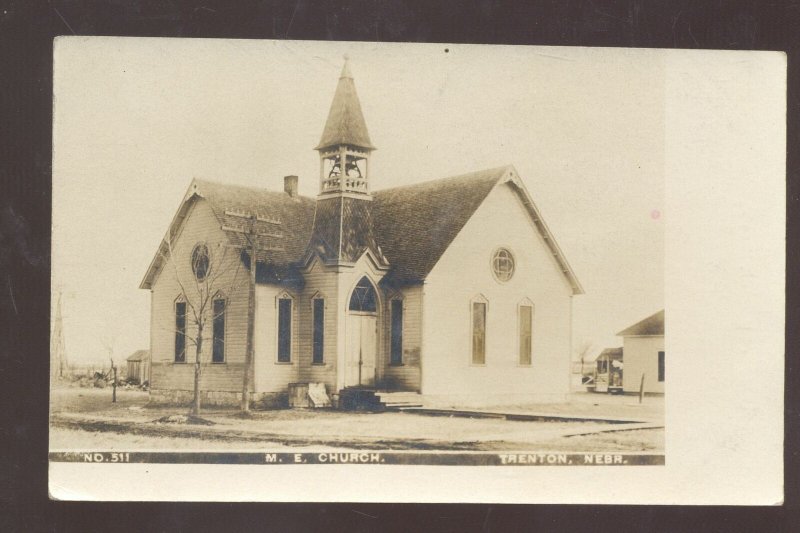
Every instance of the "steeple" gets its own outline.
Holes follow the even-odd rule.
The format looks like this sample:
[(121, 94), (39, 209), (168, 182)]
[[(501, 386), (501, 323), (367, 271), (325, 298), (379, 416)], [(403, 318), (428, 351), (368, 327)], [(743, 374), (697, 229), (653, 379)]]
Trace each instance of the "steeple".
[(320, 142), (316, 148), (320, 155), (320, 196), (344, 194), (369, 197), (368, 161), (371, 153), (375, 148), (371, 143), (352, 75), (349, 65), (349, 58), (345, 54), (344, 63)]

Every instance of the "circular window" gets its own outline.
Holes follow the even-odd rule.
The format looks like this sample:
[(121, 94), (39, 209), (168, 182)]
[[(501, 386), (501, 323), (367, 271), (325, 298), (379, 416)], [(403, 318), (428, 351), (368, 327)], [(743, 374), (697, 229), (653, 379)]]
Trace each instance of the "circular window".
[(497, 280), (503, 282), (510, 280), (514, 273), (515, 265), (514, 258), (511, 252), (507, 249), (503, 248), (499, 248), (494, 253), (492, 259), (492, 267), (493, 273)]
[(208, 274), (209, 266), (209, 252), (208, 247), (202, 243), (195, 246), (193, 250), (191, 258), (192, 264), (192, 271), (194, 272), (195, 276), (198, 281), (203, 281)]

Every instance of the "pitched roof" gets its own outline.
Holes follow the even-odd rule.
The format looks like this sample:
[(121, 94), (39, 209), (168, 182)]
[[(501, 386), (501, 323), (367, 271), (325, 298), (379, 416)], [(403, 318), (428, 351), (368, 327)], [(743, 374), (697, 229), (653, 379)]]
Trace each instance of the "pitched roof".
[[(233, 230), (237, 228), (249, 227), (250, 221), (246, 218), (255, 214), (258, 218), (255, 229), (263, 235), (257, 237), (257, 243), (263, 254), (258, 256), (258, 261), (266, 261), (268, 265), (260, 265), (256, 272), (260, 282), (294, 279), (297, 275), (294, 266), (303, 255), (310, 238), (315, 206), (314, 199), (301, 196), (292, 197), (285, 193), (258, 188), (227, 184), (195, 179), (190, 186), (175, 217), (139, 288), (150, 289), (162, 267), (164, 258), (168, 256), (167, 238), (175, 238), (193, 203), (201, 198), (207, 201), (229, 241), (236, 246), (243, 246), (247, 243), (245, 234)], [(249, 258), (245, 257), (245, 263), (249, 265)]]
[(148, 360), (150, 356), (149, 350), (138, 350), (126, 358), (126, 361), (130, 361), (132, 362)]
[(320, 142), (315, 149), (320, 150), (333, 146), (346, 144), (368, 149), (376, 149), (371, 143), (366, 124), (356, 90), (353, 78), (346, 60), (337, 86)]
[(648, 317), (617, 333), (617, 336), (653, 336), (664, 335), (665, 329), (665, 314), (664, 310), (662, 310)]
[[(255, 213), (265, 219), (258, 221), (258, 229), (281, 237), (259, 237), (259, 247), (281, 247), (266, 252), (258, 258), (257, 277), (259, 282), (302, 282), (298, 270), (311, 253), (317, 253), (324, 261), (335, 260), (353, 263), (369, 248), (380, 262), (388, 262), (389, 269), (382, 283), (397, 285), (420, 283), (424, 280), (461, 230), (495, 186), (502, 181), (508, 181), (516, 190), (553, 257), (575, 294), (582, 294), (583, 290), (512, 166), (508, 165), (457, 176), (374, 192), (372, 202), (345, 198), (319, 200), (256, 188), (194, 180), (166, 235), (176, 235), (192, 203), (199, 198), (207, 200), (229, 240), (235, 245), (245, 245), (244, 234), (226, 228), (240, 227), (248, 221), (235, 213)], [(166, 236), (140, 287), (151, 289), (167, 251)]]
[(607, 358), (613, 360), (619, 360), (623, 359), (623, 347), (618, 347), (616, 348), (607, 348), (598, 354), (595, 360), (603, 359)]
[(374, 193), (374, 220), (377, 234), (383, 252), (392, 267), (386, 277), (386, 283), (397, 284), (420, 282), (431, 271), (444, 252), (509, 167), (498, 167), (490, 169), (413, 185), (382, 190)]

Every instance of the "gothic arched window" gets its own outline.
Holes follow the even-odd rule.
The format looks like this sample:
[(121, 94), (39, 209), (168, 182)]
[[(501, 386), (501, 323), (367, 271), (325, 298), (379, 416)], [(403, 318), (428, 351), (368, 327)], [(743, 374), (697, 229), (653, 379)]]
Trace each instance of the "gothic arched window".
[(377, 312), (377, 296), (375, 288), (368, 278), (364, 275), (354, 289), (351, 296), (349, 306), (349, 311), (373, 312)]

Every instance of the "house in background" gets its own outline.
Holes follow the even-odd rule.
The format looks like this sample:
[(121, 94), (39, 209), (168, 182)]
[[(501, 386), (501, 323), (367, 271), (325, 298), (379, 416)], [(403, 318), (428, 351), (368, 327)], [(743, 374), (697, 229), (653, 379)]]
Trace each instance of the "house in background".
[(623, 337), (624, 366), (623, 381), (623, 388), (626, 393), (639, 393), (641, 378), (644, 374), (644, 393), (663, 394), (665, 391), (665, 345), (664, 341), (665, 323), (665, 314), (662, 310), (621, 331), (617, 335)]
[[(480, 405), (528, 401), (562, 400), (569, 391), (572, 296), (584, 291), (514, 167), (509, 165), (438, 180), (374, 191), (381, 178), (371, 173), (372, 145), (349, 68), (345, 62), (320, 142), (316, 147), (320, 161), (319, 192), (315, 199), (298, 195), (298, 176), (285, 177), (283, 192), (194, 179), (140, 287), (151, 291), (151, 399), (185, 403), (192, 397), (194, 355), (185, 339), (192, 339), (190, 314), (180, 288), (206, 282), (210, 250), (243, 249), (240, 261), (205, 312), (214, 314), (204, 344), (200, 386), (204, 403), (238, 403), (242, 390), (248, 323), (248, 274), (251, 263), (245, 240), (247, 231), (253, 231), (257, 242), (252, 399), (263, 406), (285, 405), (289, 384), (321, 382), (334, 398), (343, 391), (361, 388), (422, 394), (427, 404)], [(231, 281), (244, 273), (244, 283)]]
[(141, 384), (149, 381), (150, 377), (150, 352), (147, 350), (137, 350), (126, 359), (127, 367), (127, 371), (126, 375), (128, 379), (136, 379)]
[(594, 369), (597, 373), (608, 373), (614, 362), (623, 363), (623, 347), (618, 347), (616, 348), (606, 348), (596, 357)]

